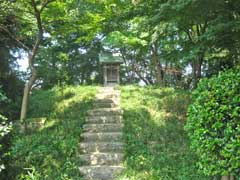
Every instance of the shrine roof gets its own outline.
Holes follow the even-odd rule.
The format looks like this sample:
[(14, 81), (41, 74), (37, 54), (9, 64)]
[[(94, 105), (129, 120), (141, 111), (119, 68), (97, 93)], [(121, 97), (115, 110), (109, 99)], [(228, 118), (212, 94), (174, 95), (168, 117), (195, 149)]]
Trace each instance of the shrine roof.
[(123, 61), (122, 57), (114, 55), (110, 52), (102, 52), (104, 53), (100, 53), (99, 58), (101, 64), (119, 64), (123, 63)]

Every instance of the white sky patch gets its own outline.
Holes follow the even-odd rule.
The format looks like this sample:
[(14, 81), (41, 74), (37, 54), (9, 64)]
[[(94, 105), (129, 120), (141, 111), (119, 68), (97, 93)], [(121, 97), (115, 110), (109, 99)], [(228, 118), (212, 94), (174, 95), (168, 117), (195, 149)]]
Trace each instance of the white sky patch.
[(48, 38), (51, 37), (50, 33), (48, 33), (44, 32), (43, 35), (44, 38)]
[(188, 75), (192, 73), (192, 68), (190, 64), (186, 67), (185, 66), (185, 71), (184, 75)]
[(19, 70), (25, 72), (27, 71), (28, 65), (28, 60), (27, 53), (22, 53), (21, 56), (21, 58), (17, 59), (17, 62), (19, 66)]
[(140, 80), (139, 84), (138, 82), (139, 86), (144, 87), (142, 86), (146, 86), (146, 83), (144, 81)]
[(78, 48), (78, 49), (80, 53), (80, 54), (84, 54), (88, 51), (86, 49), (82, 48)]
[(114, 51), (113, 56), (121, 56), (121, 53), (117, 52), (115, 52)]

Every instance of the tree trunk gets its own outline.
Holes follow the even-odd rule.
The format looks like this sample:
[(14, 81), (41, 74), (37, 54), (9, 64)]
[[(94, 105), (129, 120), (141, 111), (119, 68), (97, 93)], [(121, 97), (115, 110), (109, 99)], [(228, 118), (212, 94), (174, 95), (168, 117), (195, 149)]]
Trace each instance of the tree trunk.
[(127, 63), (127, 54), (125, 49), (123, 48), (120, 49), (121, 56), (122, 58), (126, 69), (125, 69), (127, 74), (127, 78), (126, 79), (127, 83), (131, 83), (131, 78), (128, 77), (131, 77), (131, 67), (129, 67), (129, 65)]
[(156, 84), (161, 85), (163, 85), (163, 78), (161, 70), (162, 71), (161, 65), (158, 61), (158, 57), (156, 45), (155, 44), (152, 48), (152, 58), (154, 69), (156, 81)]
[[(37, 75), (37, 71), (35, 67), (33, 62), (40, 44), (42, 37), (43, 32), (44, 31), (40, 30), (37, 38), (35, 42), (35, 44), (31, 52), (29, 52), (28, 57), (28, 61), (29, 67), (31, 71), (31, 75), (29, 81), (25, 84), (23, 96), (21, 109), (20, 120), (21, 121), (23, 122), (26, 118), (27, 111), (28, 107), (29, 95), (33, 85), (36, 79)], [(26, 127), (25, 125), (25, 129), (26, 131)]]
[(28, 110), (29, 95), (32, 87), (36, 79), (37, 75), (37, 71), (33, 65), (33, 60), (35, 56), (36, 52), (37, 49), (34, 49), (33, 54), (29, 55), (29, 64), (31, 71), (31, 76), (29, 80), (25, 85), (23, 95), (21, 110), (20, 120), (23, 121), (24, 121), (25, 118), (26, 120), (27, 108)]
[[(25, 118), (26, 120), (28, 105), (30, 92), (35, 81), (37, 77), (37, 71), (35, 67), (34, 66), (34, 60), (40, 45), (41, 41), (43, 37), (43, 29), (41, 17), (41, 13), (48, 4), (54, 1), (55, 0), (48, 0), (44, 2), (40, 8), (40, 9), (37, 8), (37, 4), (35, 0), (31, 0), (31, 5), (34, 11), (34, 13), (37, 23), (38, 30), (38, 34), (34, 45), (32, 51), (31, 50), (28, 54), (28, 61), (29, 67), (31, 71), (31, 75), (29, 80), (28, 83), (26, 83), (23, 96), (21, 110), (20, 121), (24, 122)], [(25, 125), (25, 132), (26, 130), (26, 123)]]
[(202, 65), (203, 60), (203, 56), (202, 54), (200, 55), (195, 59), (197, 60), (194, 60), (192, 64), (193, 78), (193, 86), (194, 90), (196, 88), (199, 81), (201, 77)]
[(42, 23), (41, 14), (43, 11), (48, 5), (49, 4), (55, 1), (56, 0), (47, 0), (42, 3), (40, 7), (39, 6), (39, 2), (35, 0), (31, 0), (30, 2), (27, 2), (27, 4), (29, 3), (32, 7), (34, 11), (34, 15), (36, 19), (37, 23), (38, 32), (36, 40), (34, 45), (31, 51), (29, 49), (26, 45), (13, 36), (7, 29), (1, 26), (0, 25), (0, 29), (4, 30), (7, 34), (17, 42), (23, 48), (28, 51), (28, 61), (29, 67), (31, 71), (31, 75), (29, 80), (25, 85), (23, 95), (22, 104), (21, 108), (20, 121), (22, 121), (23, 122), (26, 118), (28, 106), (28, 104), (30, 92), (35, 81), (36, 81), (37, 75), (37, 71), (35, 67), (33, 62), (39, 48), (43, 35), (43, 28)]
[(139, 78), (147, 85), (149, 85), (150, 84), (147, 79), (144, 78), (141, 74), (141, 72), (137, 72), (139, 71), (134, 67), (134, 71)]
[(192, 65), (192, 74), (193, 78), (192, 76), (193, 80), (193, 88), (195, 89), (197, 85), (196, 71), (196, 65), (194, 64), (196, 64), (195, 60), (194, 60), (191, 65)]
[(222, 175), (221, 180), (234, 180), (234, 176), (230, 175), (225, 175), (227, 176), (223, 176)]
[(23, 121), (25, 118), (26, 120), (27, 108), (28, 110), (29, 95), (32, 87), (36, 79), (36, 73), (37, 72), (33, 73), (28, 83), (25, 84), (23, 95), (21, 110), (20, 120)]

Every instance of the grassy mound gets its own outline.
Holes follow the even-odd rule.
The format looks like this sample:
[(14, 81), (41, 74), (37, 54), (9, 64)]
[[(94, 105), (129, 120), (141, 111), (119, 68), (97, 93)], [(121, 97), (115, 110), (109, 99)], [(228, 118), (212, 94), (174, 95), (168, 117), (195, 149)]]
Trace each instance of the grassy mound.
[(121, 88), (121, 105), (124, 111), (125, 129), (126, 150), (125, 159), (126, 170), (121, 179), (136, 180), (164, 180), (169, 179), (186, 180), (190, 180), (194, 179), (198, 180), (205, 179), (210, 179), (198, 173), (195, 166), (196, 158), (189, 148), (189, 141), (184, 130), (184, 126), (186, 117), (186, 109), (190, 102), (189, 95), (187, 92), (166, 88), (163, 89), (151, 87), (143, 87), (127, 86)]
[(59, 180), (81, 179), (78, 169), (79, 164), (76, 152), (78, 148), (79, 139), (87, 110), (91, 108), (92, 102), (95, 96), (96, 91), (96, 87), (89, 87), (75, 87), (55, 88), (45, 91), (40, 90), (33, 93), (30, 100), (29, 115), (28, 124), (38, 120), (45, 120), (44, 125), (39, 127), (40, 128), (30, 131), (27, 135), (15, 134), (13, 145), (11, 153), (13, 157), (13, 169), (14, 173), (8, 178), (14, 179), (41, 180), (45, 179), (50, 180), (54, 179)]
[[(124, 137), (126, 142), (125, 161), (126, 169), (120, 179), (129, 180), (163, 180), (167, 179), (188, 180), (193, 180), (210, 179), (198, 173), (195, 166), (196, 158), (194, 154), (189, 148), (189, 141), (183, 128), (185, 123), (186, 115), (186, 109), (190, 102), (189, 93), (184, 91), (176, 90), (169, 88), (162, 89), (151, 87), (123, 86), (121, 89), (121, 105), (124, 111), (123, 115), (125, 120)], [(81, 133), (87, 110), (91, 108), (96, 91), (96, 87), (68, 87), (64, 88), (56, 88), (46, 91), (39, 90), (32, 94), (30, 103), (28, 124), (38, 121), (42, 123), (27, 134), (15, 134), (14, 138), (13, 147), (11, 151), (12, 161), (12, 172), (7, 179), (45, 180), (68, 180), (81, 179), (78, 169), (80, 163), (76, 152), (78, 148), (79, 138)]]

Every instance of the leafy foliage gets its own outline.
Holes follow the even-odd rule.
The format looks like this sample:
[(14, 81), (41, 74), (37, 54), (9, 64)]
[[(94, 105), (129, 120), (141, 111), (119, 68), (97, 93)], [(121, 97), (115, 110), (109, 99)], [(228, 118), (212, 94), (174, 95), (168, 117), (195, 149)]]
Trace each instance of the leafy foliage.
[(45, 117), (46, 121), (43, 127), (34, 131), (30, 131), (25, 135), (18, 133), (14, 135), (14, 141), (11, 149), (12, 159), (12, 173), (8, 179), (50, 179), (48, 180), (57, 179), (80, 179), (80, 175), (78, 169), (79, 164), (77, 156), (77, 152), (80, 134), (82, 132), (82, 128), (87, 110), (91, 107), (91, 102), (94, 97), (95, 91), (95, 87), (89, 87), (65, 87), (64, 88), (56, 87), (47, 91), (38, 90), (34, 92), (30, 100), (31, 104), (29, 111), (30, 118), (26, 122), (30, 123), (37, 118)]
[[(147, 84), (156, 83), (160, 74), (163, 81), (159, 84), (170, 86), (175, 86), (195, 87), (201, 76), (211, 76), (218, 73), (220, 70), (234, 67), (235, 64), (239, 64), (239, 24), (240, 20), (239, 11), (239, 5), (237, 1), (211, 0), (194, 1), (190, 0), (178, 0), (174, 1), (154, 0), (142, 0), (140, 1), (124, 1), (124, 8), (119, 6), (119, 16), (115, 17), (115, 21), (122, 22), (116, 27), (112, 28), (112, 32), (107, 35), (106, 42), (111, 48), (119, 49), (125, 60), (124, 69), (125, 67), (128, 76), (133, 76), (124, 80), (131, 83), (131, 79), (135, 78), (143, 81)], [(153, 46), (155, 49), (155, 54), (158, 61), (154, 63), (153, 52)], [(155, 73), (157, 67), (159, 67), (161, 73)], [(191, 67), (192, 72), (186, 72), (188, 67)]]
[(169, 88), (160, 89), (152, 86), (147, 87), (127, 86), (121, 87), (121, 105), (124, 111), (123, 117), (125, 122), (124, 133), (124, 137), (126, 144), (125, 161), (126, 169), (121, 179), (138, 180), (148, 180), (171, 179), (182, 179), (186, 180), (199, 179), (210, 179), (197, 172), (195, 167), (196, 157), (189, 149), (189, 142), (183, 127), (184, 127), (187, 107), (190, 101), (188, 92), (186, 92)]
[[(34, 98), (31, 98), (28, 123), (40, 119), (47, 119), (46, 127), (40, 128), (35, 135), (31, 132), (26, 136), (16, 135), (14, 139), (16, 143), (11, 154), (16, 160), (18, 178), (27, 179), (53, 178), (66, 179), (76, 172), (72, 159), (62, 158), (73, 156), (65, 153), (65, 149), (72, 150), (66, 143), (75, 142), (80, 129), (75, 131), (75, 126), (81, 125), (84, 121), (72, 121), (85, 113), (91, 102), (83, 98), (92, 96), (92, 94), (84, 94), (85, 90), (70, 88), (63, 89), (57, 88), (49, 89), (57, 85), (97, 84), (102, 82), (102, 70), (99, 62), (98, 55), (103, 49), (119, 53), (123, 58), (124, 62), (121, 73), (121, 82), (125, 84), (130, 83), (137, 83), (149, 85), (154, 84), (173, 87), (192, 88), (196, 85), (201, 77), (210, 77), (224, 69), (230, 69), (240, 63), (240, 3), (236, 0), (176, 0), (172, 1), (164, 0), (70, 0), (66, 1), (38, 0), (0, 0), (0, 56), (0, 84), (8, 100), (0, 103), (0, 112), (10, 120), (19, 118), (20, 104), (19, 99), (22, 95), (23, 83), (22, 79), (28, 79), (29, 74), (25, 75), (19, 73), (16, 61), (26, 49), (33, 48), (39, 28), (33, 6), (34, 2), (40, 14), (43, 38), (36, 54), (33, 65), (37, 70), (38, 79), (32, 89), (36, 87), (49, 90), (47, 91), (33, 91)], [(195, 156), (189, 157), (188, 141), (182, 129), (184, 123), (178, 119), (185, 115), (186, 103), (181, 97), (185, 97), (185, 93), (168, 89), (160, 90), (152, 87), (148, 88), (126, 87), (123, 94), (131, 100), (128, 104), (123, 100), (123, 106), (125, 110), (127, 141), (130, 145), (126, 152), (129, 156), (126, 161), (129, 168), (125, 174), (134, 178), (156, 179), (158, 177), (169, 179), (175, 174), (181, 179), (192, 178), (204, 179), (206, 177), (195, 173)], [(214, 86), (216, 97), (221, 96), (224, 85)], [(224, 157), (230, 158), (230, 152), (233, 148), (231, 143), (223, 152)], [(237, 167), (235, 160), (240, 157), (235, 154), (236, 158), (231, 160), (232, 164), (227, 171), (235, 171), (233, 167)], [(231, 107), (226, 106), (221, 111), (220, 120)], [(66, 132), (75, 137), (68, 137), (64, 131), (65, 126), (70, 128)], [(180, 142), (183, 143), (183, 149), (187, 154), (181, 154)], [(60, 177), (60, 170), (66, 173), (66, 177)], [(213, 163), (212, 168), (215, 174), (219, 174)], [(238, 117), (234, 111), (227, 116)], [(218, 161), (220, 169), (226, 162)], [(233, 91), (229, 89), (225, 96), (230, 96)], [(175, 142), (177, 149), (167, 142)], [(128, 91), (132, 92), (133, 97), (127, 95)], [(216, 129), (222, 128), (217, 122)], [(176, 133), (170, 133), (176, 127)], [(67, 162), (65, 170), (63, 161)], [(212, 117), (216, 112), (210, 112)], [(214, 143), (210, 148), (216, 148)], [(210, 170), (204, 170), (208, 175)], [(46, 161), (52, 162), (50, 166)], [(149, 146), (154, 145), (153, 150)], [(59, 149), (59, 155), (55, 149)], [(164, 154), (158, 153), (164, 150)], [(206, 88), (203, 92), (207, 94)], [(23, 48), (22, 44), (28, 47)], [(41, 7), (45, 8), (41, 12)], [(88, 87), (86, 91), (92, 89)], [(72, 99), (76, 96), (76, 101)], [(157, 106), (152, 106), (149, 102)], [(146, 168), (146, 173), (142, 171)]]
[(19, 29), (18, 26), (19, 21), (15, 17), (14, 7), (13, 2), (5, 0), (1, 0), (0, 3), (1, 14), (0, 15), (0, 45), (1, 43), (0, 50), (0, 85), (2, 91), (8, 99), (7, 101), (0, 101), (0, 114), (3, 114), (10, 120), (16, 119), (18, 117), (20, 108), (20, 102), (19, 100), (22, 93), (18, 90), (23, 88), (23, 83), (20, 76), (22, 74), (18, 70), (18, 66), (16, 61), (18, 48), (16, 42), (2, 29), (2, 25), (9, 33), (16, 34)]
[[(12, 124), (8, 122), (6, 117), (4, 117), (1, 113), (0, 115), (0, 156), (1, 154), (0, 163), (0, 174), (3, 169), (5, 169), (5, 164), (4, 166), (5, 161), (5, 157), (7, 153), (7, 148), (5, 146), (4, 142), (6, 138), (6, 135), (10, 132), (12, 128)], [(7, 100), (6, 95), (5, 97), (1, 91), (0, 92), (0, 103), (2, 103), (2, 102)]]
[(209, 79), (203, 79), (199, 84), (197, 88), (193, 93), (193, 103), (188, 110), (188, 119), (186, 129), (187, 130), (192, 143), (190, 144), (199, 157), (198, 167), (207, 175), (240, 175), (240, 126), (239, 122), (240, 116), (240, 68), (235, 69), (222, 72), (220, 74)]

